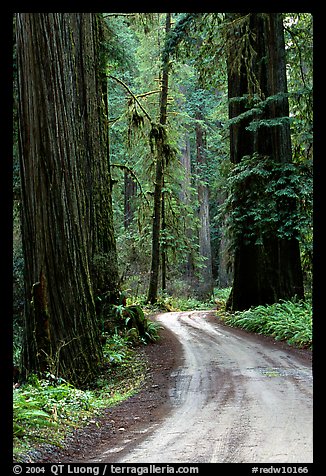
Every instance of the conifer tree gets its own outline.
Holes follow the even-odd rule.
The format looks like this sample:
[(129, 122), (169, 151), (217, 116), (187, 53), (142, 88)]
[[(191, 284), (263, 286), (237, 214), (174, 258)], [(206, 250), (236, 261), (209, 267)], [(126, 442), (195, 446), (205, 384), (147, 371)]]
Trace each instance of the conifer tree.
[(19, 134), (22, 199), (22, 227), (25, 270), (25, 333), (22, 358), (24, 377), (34, 372), (42, 373), (49, 371), (79, 385), (89, 382), (97, 374), (102, 355), (94, 300), (95, 293), (107, 291), (112, 297), (117, 291), (117, 261), (113, 231), (110, 179), (108, 164), (108, 147), (105, 125), (105, 104), (102, 93), (101, 53), (100, 49), (101, 37), (100, 17), (96, 14), (74, 13), (18, 13), (17, 18), (17, 53), (19, 96)]
[(231, 211), (234, 222), (234, 243), (235, 251), (233, 288), (227, 305), (232, 311), (244, 309), (254, 305), (272, 303), (282, 299), (289, 299), (295, 296), (303, 299), (303, 286), (298, 237), (296, 225), (297, 205), (294, 191), (291, 187), (291, 144), (287, 90), (284, 36), (283, 32), (282, 15), (278, 13), (252, 13), (248, 14), (229, 14), (228, 77), (229, 115), (231, 120), (230, 133), (230, 145), (231, 161), (236, 165), (235, 169)]
[[(160, 257), (160, 235), (162, 224), (162, 192), (164, 180), (164, 170), (166, 166), (168, 147), (166, 140), (166, 131), (164, 127), (167, 121), (167, 108), (168, 90), (169, 68), (169, 56), (165, 51), (162, 60), (162, 84), (160, 98), (160, 114), (159, 125), (154, 133), (157, 135), (156, 140), (157, 153), (156, 160), (156, 172), (154, 190), (154, 205), (152, 231), (152, 257), (151, 264), (150, 281), (148, 293), (148, 301), (153, 304), (157, 299)], [(166, 21), (165, 30), (167, 36), (171, 27), (171, 14), (166, 12)], [(165, 265), (163, 271), (163, 277), (165, 274)]]

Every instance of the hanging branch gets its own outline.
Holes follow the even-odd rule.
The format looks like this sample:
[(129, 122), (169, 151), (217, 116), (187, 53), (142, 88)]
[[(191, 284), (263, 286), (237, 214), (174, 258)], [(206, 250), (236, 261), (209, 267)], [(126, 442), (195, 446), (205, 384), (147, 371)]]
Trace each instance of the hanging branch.
[[(117, 82), (124, 87), (138, 105), (151, 124), (153, 123), (153, 122), (150, 116), (140, 102), (137, 97), (123, 81), (116, 77), (111, 75), (107, 75), (107, 78), (115, 80)], [(155, 92), (157, 91), (153, 91), (154, 92), (146, 93), (144, 94), (150, 94)], [(139, 95), (139, 97), (143, 96), (144, 95)]]
[(108, 13), (104, 15), (103, 14), (103, 18), (112, 17), (116, 17), (120, 16), (127, 17), (132, 17), (136, 16), (136, 13)]
[(140, 189), (141, 196), (142, 195), (145, 199), (146, 201), (148, 206), (150, 206), (150, 205), (146, 196), (143, 190), (140, 182), (134, 171), (129, 167), (127, 165), (114, 163), (109, 165), (112, 167), (114, 167), (119, 168), (126, 171), (133, 177)]
[(162, 91), (158, 90), (154, 90), (152, 91), (151, 91), (144, 93), (136, 95), (137, 98), (144, 97), (145, 97), (152, 94), (160, 93)]

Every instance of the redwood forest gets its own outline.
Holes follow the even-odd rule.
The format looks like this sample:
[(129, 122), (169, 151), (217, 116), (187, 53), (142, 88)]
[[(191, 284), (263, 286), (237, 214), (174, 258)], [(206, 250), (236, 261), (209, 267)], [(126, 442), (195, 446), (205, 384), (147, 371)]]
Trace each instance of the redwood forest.
[[(13, 132), (13, 412), (14, 459), (19, 462), (46, 461), (42, 447), (63, 448), (68, 435), (100, 417), (108, 408), (118, 407), (149, 387), (152, 392), (164, 384), (148, 384), (156, 356), (170, 338), (168, 320), (206, 316), (227, 332), (246, 332), (249, 339), (258, 336), (308, 355), (312, 350), (313, 166), (313, 38), (311, 13), (123, 13), (16, 13), (13, 18)], [(187, 346), (176, 326), (176, 335), (187, 356)], [(237, 457), (219, 455), (225, 462)], [(211, 343), (211, 353), (218, 352), (218, 346)], [(269, 372), (282, 372), (276, 365)]]

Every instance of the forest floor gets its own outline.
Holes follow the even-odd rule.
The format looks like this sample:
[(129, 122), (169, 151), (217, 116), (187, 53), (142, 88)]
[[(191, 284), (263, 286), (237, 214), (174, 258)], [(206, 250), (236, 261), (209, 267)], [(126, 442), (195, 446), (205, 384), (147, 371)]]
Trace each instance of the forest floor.
[(216, 318), (216, 311), (167, 312), (156, 317), (164, 327), (159, 342), (147, 346), (145, 350), (150, 367), (146, 383), (140, 392), (116, 406), (108, 409), (99, 417), (94, 418), (86, 427), (78, 429), (66, 441), (64, 448), (57, 450), (45, 447), (38, 455), (38, 461), (59, 463), (88, 462), (164, 463), (183, 462), (257, 462), (308, 463), (312, 461), (312, 393), (311, 350), (299, 350), (269, 338), (226, 326)]

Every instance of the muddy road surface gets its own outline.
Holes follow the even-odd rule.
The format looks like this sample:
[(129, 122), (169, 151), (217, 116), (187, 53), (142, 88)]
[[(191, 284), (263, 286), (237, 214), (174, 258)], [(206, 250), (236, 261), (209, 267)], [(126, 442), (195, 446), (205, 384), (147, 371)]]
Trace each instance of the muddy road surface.
[(220, 324), (212, 312), (204, 311), (161, 313), (157, 318), (164, 327), (172, 331), (182, 345), (183, 353), (182, 364), (174, 370), (173, 388), (169, 388), (170, 410), (162, 421), (152, 423), (130, 435), (116, 448), (111, 447), (94, 457), (93, 462), (158, 463), (221, 462), (294, 463), (312, 463), (312, 379), (311, 362), (286, 347), (281, 347), (271, 341)]

